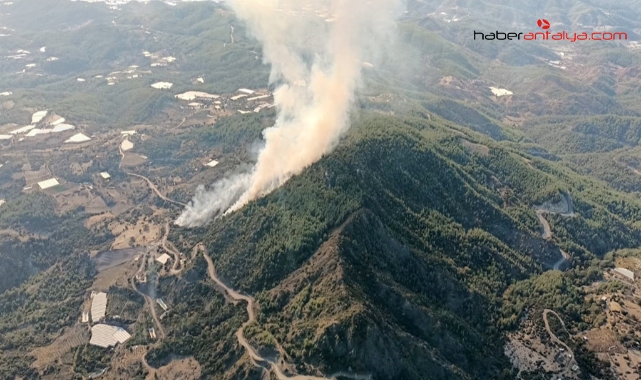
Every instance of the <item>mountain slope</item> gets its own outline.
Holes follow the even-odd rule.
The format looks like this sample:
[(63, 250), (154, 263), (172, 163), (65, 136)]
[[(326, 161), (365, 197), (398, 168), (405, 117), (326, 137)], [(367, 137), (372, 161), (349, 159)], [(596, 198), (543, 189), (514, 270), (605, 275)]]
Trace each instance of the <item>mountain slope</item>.
[[(511, 378), (510, 364), (503, 354), (503, 330), (515, 322), (501, 312), (503, 292), (512, 284), (548, 269), (560, 258), (559, 246), (571, 254), (573, 264), (581, 265), (612, 249), (641, 244), (641, 230), (630, 221), (641, 209), (636, 201), (621, 194), (608, 192), (600, 182), (577, 175), (551, 161), (541, 159), (442, 121), (365, 114), (337, 150), (272, 194), (203, 229), (174, 231), (190, 245), (203, 241), (216, 264), (218, 274), (232, 286), (255, 295), (259, 306), (258, 321), (246, 330), (252, 345), (271, 355), (281, 355), (296, 373), (326, 375), (352, 367), (353, 371), (372, 373), (375, 379), (472, 378)], [(541, 237), (542, 230), (532, 206), (560, 197), (560, 191), (573, 193), (575, 218), (549, 217), (555, 236), (550, 242)], [(189, 309), (193, 320), (217, 318), (214, 310)], [(177, 334), (160, 351), (170, 353), (172, 344), (180, 344), (182, 353), (193, 354)], [(219, 368), (220, 362), (213, 356), (200, 364)], [(173, 302), (179, 303), (190, 295), (177, 290)], [(204, 274), (204, 260), (197, 261), (193, 269)]]

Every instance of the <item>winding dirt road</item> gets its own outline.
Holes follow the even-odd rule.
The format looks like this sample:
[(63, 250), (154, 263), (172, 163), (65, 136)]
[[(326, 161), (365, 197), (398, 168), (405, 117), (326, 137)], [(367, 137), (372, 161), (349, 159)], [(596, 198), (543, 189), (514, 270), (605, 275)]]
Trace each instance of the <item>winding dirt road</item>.
[(183, 203), (176, 201), (173, 200), (163, 195), (157, 188), (147, 177), (137, 174), (125, 171), (126, 174), (145, 180), (152, 191), (160, 198), (165, 201), (176, 205), (182, 207), (186, 207), (187, 205)]
[(537, 210), (536, 214), (543, 227), (544, 231), (542, 235), (543, 239), (550, 240), (552, 237), (551, 227), (546, 219), (543, 215), (543, 211), (539, 210)]
[(181, 273), (182, 268), (178, 269), (180, 262), (180, 257), (181, 255), (179, 251), (174, 247), (172, 243), (167, 241), (170, 230), (170, 223), (166, 221), (165, 227), (165, 232), (161, 242), (162, 248), (173, 256), (173, 263), (172, 267), (169, 272), (170, 275), (176, 275)]
[(564, 251), (560, 249), (559, 249), (561, 253), (562, 257), (561, 259), (554, 264), (553, 269), (554, 270), (560, 270), (560, 266), (570, 259), (570, 256)]
[[(541, 210), (537, 210), (536, 214), (543, 227), (544, 230), (542, 235), (543, 239), (547, 240), (551, 240), (553, 236), (550, 226), (548, 222), (544, 216), (544, 212)], [(560, 270), (561, 265), (563, 265), (566, 261), (570, 259), (570, 256), (564, 250), (559, 249), (561, 254), (561, 258), (553, 265), (553, 270)]]
[[(339, 378), (344, 378), (358, 380), (371, 380), (371, 375), (340, 371), (335, 373), (329, 377), (322, 377), (301, 375), (287, 376), (277, 363), (269, 359), (264, 358), (253, 348), (244, 336), (244, 328), (256, 320), (255, 308), (255, 301), (253, 297), (242, 294), (228, 287), (216, 274), (215, 267), (203, 244), (199, 242), (192, 251), (192, 260), (196, 258), (198, 250), (202, 250), (203, 254), (208, 266), (208, 275), (226, 294), (235, 303), (242, 301), (246, 302), (247, 308), (248, 320), (237, 330), (235, 334), (239, 343), (247, 352), (253, 365), (273, 372), (279, 380), (335, 380)], [(137, 289), (134, 275), (131, 279), (131, 285), (136, 292), (143, 296), (151, 311), (152, 317), (160, 333), (160, 338), (156, 344), (165, 338), (165, 332), (156, 313), (153, 300), (148, 296)], [(174, 263), (169, 275), (173, 275), (180, 272), (176, 267), (179, 261), (180, 253), (172, 247), (171, 243), (167, 241), (169, 233), (169, 221), (165, 226), (165, 233), (160, 245), (174, 256)], [(127, 175), (143, 179), (157, 196), (169, 203), (185, 208), (186, 204), (166, 198), (147, 177), (126, 171)], [(148, 252), (143, 255), (138, 273), (144, 270)], [(143, 356), (143, 364), (150, 372), (150, 376), (156, 370), (149, 366)], [(120, 153), (123, 159), (125, 154), (120, 148)]]
[[(535, 206), (536, 210), (536, 214), (543, 228), (542, 238), (549, 241), (553, 238), (553, 234), (549, 223), (544, 215), (547, 213), (558, 214), (564, 217), (574, 217), (575, 215), (573, 208), (573, 201), (571, 195), (568, 193), (564, 193), (563, 196), (565, 199), (567, 206), (567, 210), (564, 212), (553, 211), (549, 209), (538, 208), (538, 206)], [(570, 255), (563, 250), (559, 249), (561, 254), (561, 258), (553, 265), (553, 270), (560, 270), (561, 265), (570, 259)]]
[(551, 340), (556, 343), (564, 347), (566, 353), (570, 355), (570, 360), (564, 370), (563, 374), (566, 376), (572, 372), (572, 367), (577, 364), (575, 358), (574, 354), (570, 347), (558, 338), (551, 330), (549, 324), (548, 318), (548, 314), (551, 313), (555, 315), (562, 325), (565, 330), (566, 328), (563, 320), (555, 311), (548, 309), (544, 309), (543, 314), (543, 318), (546, 330), (550, 336)]
[(255, 301), (253, 297), (241, 294), (230, 288), (217, 276), (214, 264), (211, 258), (208, 254), (203, 244), (199, 243), (194, 249), (193, 256), (195, 256), (197, 250), (201, 250), (208, 266), (208, 276), (235, 302), (243, 301), (247, 303), (248, 320), (236, 331), (236, 336), (239, 343), (247, 352), (253, 365), (260, 367), (266, 370), (271, 370), (276, 376), (278, 380), (329, 380), (341, 377), (359, 380), (367, 380), (371, 379), (371, 375), (358, 374), (347, 372), (338, 372), (328, 377), (322, 377), (301, 375), (287, 376), (282, 370), (278, 364), (271, 360), (263, 357), (249, 344), (244, 335), (244, 328), (255, 321), (256, 317), (254, 309)]
[[(183, 203), (170, 199), (163, 195), (157, 188), (153, 182), (146, 177), (141, 175), (123, 170), (128, 175), (142, 179), (147, 183), (150, 188), (158, 197), (167, 202), (181, 207), (186, 207), (187, 205)], [(122, 163), (124, 159), (124, 153), (119, 146), (119, 150), (121, 157), (121, 161), (119, 164), (119, 169), (123, 168), (122, 167)]]

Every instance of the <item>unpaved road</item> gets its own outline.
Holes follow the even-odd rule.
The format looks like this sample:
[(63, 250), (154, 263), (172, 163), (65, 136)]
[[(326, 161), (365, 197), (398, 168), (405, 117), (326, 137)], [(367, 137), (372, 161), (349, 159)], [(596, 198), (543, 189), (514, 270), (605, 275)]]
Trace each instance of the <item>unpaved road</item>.
[(562, 255), (562, 258), (554, 264), (553, 269), (554, 270), (560, 270), (560, 266), (568, 260), (570, 259), (570, 257), (565, 251), (561, 250), (560, 251)]
[[(176, 205), (182, 207), (186, 207), (187, 205), (183, 203), (170, 199), (163, 195), (157, 188), (153, 182), (146, 177), (141, 175), (126, 171), (123, 171), (128, 175), (142, 179), (146, 182), (152, 191), (160, 198), (165, 201)], [(122, 162), (124, 158), (124, 153), (120, 147), (119, 150), (121, 157), (121, 161), (118, 168), (122, 168)]]
[[(547, 240), (551, 240), (553, 236), (550, 226), (548, 222), (544, 216), (544, 212), (539, 209), (536, 213), (538, 218), (542, 225), (544, 230), (542, 237)], [(561, 254), (561, 258), (553, 265), (553, 270), (560, 270), (561, 265), (563, 265), (566, 261), (570, 259), (570, 256), (563, 250), (559, 249)]]
[(543, 215), (544, 212), (540, 210), (539, 209), (536, 213), (538, 218), (542, 225), (544, 230), (543, 235), (542, 234), (543, 239), (549, 240), (553, 237), (552, 236), (551, 228), (548, 222)]
[[(543, 214), (550, 213), (557, 213), (552, 211), (541, 209), (536, 210), (536, 214), (543, 228), (542, 238), (546, 240), (550, 240), (554, 237), (549, 223)], [(573, 209), (573, 203), (570, 193), (566, 194), (563, 194), (566, 200), (568, 207), (567, 213), (558, 213), (565, 217), (574, 217), (575, 215)], [(560, 249), (561, 257), (553, 266), (553, 270), (560, 270), (561, 265), (563, 265), (566, 261), (570, 259), (570, 255)]]
[(356, 374), (348, 372), (338, 372), (329, 377), (322, 377), (301, 375), (289, 376), (285, 375), (279, 365), (271, 360), (263, 357), (249, 344), (244, 335), (244, 328), (255, 321), (256, 317), (254, 309), (255, 301), (251, 296), (241, 294), (225, 285), (216, 274), (215, 267), (211, 258), (208, 254), (204, 245), (198, 244), (194, 249), (193, 255), (197, 249), (201, 249), (208, 266), (208, 275), (217, 285), (225, 291), (226, 295), (236, 302), (242, 301), (247, 303), (248, 320), (236, 331), (236, 336), (239, 343), (246, 351), (250, 357), (251, 362), (256, 366), (272, 371), (276, 376), (278, 380), (325, 380), (336, 379), (339, 377), (349, 378), (359, 380), (367, 380), (371, 379), (371, 375)]
[(149, 306), (152, 317), (155, 323), (160, 334), (160, 339), (163, 339), (165, 337), (165, 333), (161, 323), (157, 315), (153, 300), (149, 296), (142, 292), (136, 287), (135, 278), (137, 274), (143, 272), (145, 268), (147, 262), (148, 256), (149, 251), (143, 254), (140, 258), (141, 264), (138, 270), (134, 276), (130, 279), (133, 290), (140, 294), (144, 298), (147, 305)]
[(187, 205), (183, 203), (170, 199), (163, 195), (157, 188), (147, 177), (137, 174), (125, 171), (125, 173), (131, 176), (137, 177), (142, 179), (146, 181), (148, 185), (155, 194), (160, 198), (165, 201), (176, 205), (182, 207), (186, 207)]
[(161, 245), (163, 249), (172, 255), (174, 260), (172, 267), (169, 272), (170, 275), (175, 275), (180, 274), (182, 268), (178, 270), (178, 266), (180, 263), (180, 252), (177, 251), (170, 242), (167, 241), (170, 229), (170, 223), (166, 221), (165, 227), (165, 233), (162, 239)]
[(550, 326), (549, 328), (548, 314), (551, 313), (555, 315), (565, 330), (565, 325), (563, 320), (555, 311), (548, 309), (544, 309), (543, 313), (543, 317), (546, 330), (550, 336), (551, 340), (565, 348), (565, 354), (571, 355), (569, 363), (566, 366), (563, 372), (564, 375), (568, 377), (573, 377), (569, 375), (573, 372), (572, 367), (577, 364), (575, 358), (573, 351), (551, 331)]

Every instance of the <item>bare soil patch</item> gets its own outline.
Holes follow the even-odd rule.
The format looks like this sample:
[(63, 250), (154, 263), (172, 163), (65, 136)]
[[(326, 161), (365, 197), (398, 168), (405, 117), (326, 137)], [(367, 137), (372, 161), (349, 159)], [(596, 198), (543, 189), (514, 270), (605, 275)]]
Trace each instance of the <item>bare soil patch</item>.
[(134, 276), (134, 275), (138, 269), (138, 263), (133, 260), (120, 265), (110, 268), (98, 273), (89, 291), (106, 291), (109, 287), (114, 286), (125, 287), (123, 288), (129, 287), (129, 279)]
[(490, 151), (489, 147), (485, 146), (485, 145), (473, 143), (467, 140), (463, 139), (461, 139), (461, 144), (472, 153), (476, 153), (483, 156), (488, 156)]
[(165, 380), (181, 379), (188, 380), (194, 380), (200, 378), (201, 374), (201, 368), (199, 363), (194, 358), (190, 357), (185, 359), (173, 361), (166, 366), (157, 369), (156, 374), (158, 375), (158, 379)]
[(105, 201), (99, 196), (97, 196), (92, 199), (89, 202), (85, 207), (85, 212), (89, 214), (99, 214), (107, 212), (109, 209)]
[(146, 245), (150, 242), (157, 240), (161, 237), (161, 226), (152, 224), (151, 222), (146, 222), (142, 220), (138, 220), (136, 224), (124, 223), (116, 221), (112, 222), (109, 227), (112, 232), (116, 237), (112, 245), (112, 249), (121, 249)]
[(42, 368), (54, 362), (60, 358), (71, 349), (85, 344), (89, 341), (90, 335), (88, 329), (78, 324), (71, 328), (66, 328), (63, 334), (56, 339), (50, 345), (43, 347), (39, 347), (33, 350), (30, 354), (37, 358), (32, 364), (32, 366), (36, 368)]
[(85, 222), (85, 226), (88, 228), (101, 222), (105, 220), (113, 219), (114, 215), (111, 213), (107, 212), (107, 213), (100, 214), (98, 215), (94, 215), (88, 218)]
[(122, 167), (130, 167), (140, 165), (146, 162), (146, 159), (142, 157), (138, 154), (132, 153), (124, 153), (124, 157), (122, 160)]
[(641, 377), (639, 374), (639, 366), (641, 363), (641, 352), (637, 351), (630, 351), (625, 354), (615, 354), (609, 355), (612, 363), (612, 367), (617, 374), (617, 378), (623, 380), (639, 380)]
[(596, 352), (608, 353), (617, 353), (615, 352), (623, 353), (627, 350), (620, 343), (615, 333), (609, 329), (594, 329), (581, 334), (587, 338), (587, 346), (592, 350)]

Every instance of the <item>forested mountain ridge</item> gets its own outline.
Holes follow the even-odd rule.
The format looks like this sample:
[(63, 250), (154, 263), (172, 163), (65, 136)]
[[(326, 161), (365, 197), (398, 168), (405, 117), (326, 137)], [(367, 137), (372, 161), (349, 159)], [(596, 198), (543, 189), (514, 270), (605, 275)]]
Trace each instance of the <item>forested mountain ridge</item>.
[[(511, 365), (502, 353), (503, 331), (519, 317), (502, 310), (503, 291), (531, 275), (547, 270), (560, 258), (559, 246), (571, 253), (573, 266), (587, 268), (592, 260), (613, 249), (640, 245), (641, 230), (632, 222), (641, 209), (637, 201), (623, 194), (608, 194), (605, 185), (589, 178), (579, 176), (557, 164), (501, 145), (477, 134), (452, 128), (444, 121), (373, 115), (363, 117), (336, 151), (270, 195), (204, 229), (182, 232), (193, 245), (202, 239), (217, 264), (217, 271), (234, 286), (256, 296), (260, 309), (257, 323), (247, 332), (256, 346), (270, 352), (277, 342), (303, 373), (332, 373), (350, 365), (355, 371), (372, 373), (376, 378), (421, 379), (426, 372), (435, 374), (433, 378), (512, 378)], [(533, 206), (560, 196), (560, 191), (572, 192), (577, 216), (573, 218), (549, 216), (557, 237), (545, 242)], [(187, 295), (175, 289), (171, 298), (176, 302)], [(197, 272), (204, 273), (205, 261), (199, 260)], [(172, 327), (182, 329), (183, 322), (173, 319)]]
[[(622, 249), (641, 247), (641, 167), (638, 51), (623, 43), (559, 45), (473, 41), (473, 29), (492, 31), (497, 19), (519, 30), (534, 28), (537, 17), (548, 17), (555, 28), (585, 28), (592, 23), (620, 28), (634, 37), (634, 1), (612, 5), (611, 16), (591, 1), (508, 5), (495, 1), (411, 1), (398, 23), (398, 37), (376, 64), (367, 65), (350, 120), (351, 128), (335, 150), (267, 196), (202, 228), (185, 229), (172, 225), (167, 241), (180, 249), (179, 265), (163, 267), (152, 259), (163, 252), (156, 244), (181, 210), (157, 194), (187, 204), (199, 184), (209, 185), (251, 164), (262, 130), (274, 124), (275, 110), (237, 114), (236, 104), (229, 110), (193, 109), (173, 96), (193, 89), (231, 96), (240, 87), (268, 90), (269, 67), (261, 63), (262, 49), (226, 5), (212, 2), (126, 4), (119, 10), (84, 2), (24, 0), (3, 16), (13, 35), (0, 50), (8, 56), (23, 48), (33, 52), (26, 60), (1, 60), (0, 86), (14, 92), (0, 108), (6, 132), (28, 122), (34, 111), (45, 108), (60, 113), (95, 141), (84, 146), (30, 146), (20, 153), (21, 142), (3, 141), (0, 180), (0, 234), (0, 374), (30, 378), (82, 377), (110, 366), (106, 379), (152, 377), (171, 364), (190, 357), (199, 364), (197, 379), (258, 379), (264, 376), (234, 335), (248, 318), (244, 302), (231, 302), (207, 276), (208, 263), (195, 247), (202, 241), (226, 285), (255, 297), (257, 320), (244, 330), (249, 342), (265, 357), (282, 358), (287, 374), (331, 375), (341, 370), (369, 374), (375, 379), (531, 379), (557, 372), (539, 368), (521, 370), (504, 354), (513, 333), (535, 318), (543, 332), (541, 310), (548, 308), (559, 314), (576, 340), (583, 341), (583, 332), (611, 327), (612, 315), (597, 301), (627, 287), (606, 276)], [(112, 352), (82, 344), (42, 367), (37, 348), (50, 347), (72, 327), (87, 330), (79, 321), (92, 289), (110, 292), (108, 309), (134, 338)], [(158, 326), (144, 297), (131, 288), (139, 263), (133, 260), (102, 276), (94, 272), (96, 253), (127, 245), (154, 248), (141, 290), (153, 298), (162, 298), (169, 307), (167, 314), (156, 301), (150, 304), (161, 316)], [(575, 344), (582, 377), (608, 378), (607, 366)], [(75, 193), (100, 195), (110, 211), (94, 215), (83, 207), (71, 207)], [(40, 169), (68, 183), (43, 193), (26, 178)], [(121, 130), (137, 129), (129, 138), (143, 163), (124, 169)], [(574, 214), (542, 213), (541, 209), (569, 195), (573, 200)], [(613, 339), (633, 347), (636, 335), (622, 330)], [(149, 54), (176, 59), (165, 66), (154, 66)], [(171, 90), (151, 88), (152, 82), (174, 81)], [(118, 367), (136, 351), (135, 369)], [(489, 87), (508, 89), (511, 95), (497, 96)], [(37, 66), (20, 74), (27, 62)], [(203, 166), (212, 160), (220, 162), (215, 168)]]

